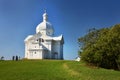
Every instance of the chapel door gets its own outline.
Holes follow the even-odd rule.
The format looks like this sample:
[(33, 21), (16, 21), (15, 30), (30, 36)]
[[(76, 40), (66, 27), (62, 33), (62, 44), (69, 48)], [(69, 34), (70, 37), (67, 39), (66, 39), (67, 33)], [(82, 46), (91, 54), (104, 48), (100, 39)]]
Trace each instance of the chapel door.
[(49, 55), (48, 51), (44, 51), (43, 55), (44, 53), (44, 59), (49, 59)]

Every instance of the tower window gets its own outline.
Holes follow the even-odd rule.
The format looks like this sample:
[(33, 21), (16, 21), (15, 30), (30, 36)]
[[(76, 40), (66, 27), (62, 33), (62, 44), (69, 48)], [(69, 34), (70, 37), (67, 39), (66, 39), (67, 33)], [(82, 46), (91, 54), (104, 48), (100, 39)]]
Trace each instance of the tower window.
[(42, 41), (43, 42), (44, 42), (43, 38)]
[(44, 39), (40, 38), (39, 41), (40, 42), (44, 42)]

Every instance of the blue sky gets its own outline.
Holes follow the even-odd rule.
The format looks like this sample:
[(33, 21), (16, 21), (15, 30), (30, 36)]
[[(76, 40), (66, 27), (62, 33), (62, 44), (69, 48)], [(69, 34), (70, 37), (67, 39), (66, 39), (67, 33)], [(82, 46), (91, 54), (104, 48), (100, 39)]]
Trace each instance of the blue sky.
[(44, 9), (46, 9), (49, 16), (49, 23), (50, 21), (53, 25), (55, 30), (55, 35), (59, 35), (63, 33), (65, 42), (64, 47), (64, 58), (69, 60), (73, 59), (78, 56), (77, 55), (78, 49), (79, 49), (77, 41), (78, 38), (85, 35), (90, 28), (94, 28), (94, 27), (98, 29), (100, 28), (109, 27), (113, 25), (118, 24), (120, 23), (120, 0), (0, 0), (0, 56), (5, 56), (5, 58), (9, 59), (14, 55), (18, 55), (22, 57), (24, 57), (24, 40), (27, 36), (31, 34), (35, 34), (35, 30), (37, 25), (42, 21), (42, 14), (44, 13)]

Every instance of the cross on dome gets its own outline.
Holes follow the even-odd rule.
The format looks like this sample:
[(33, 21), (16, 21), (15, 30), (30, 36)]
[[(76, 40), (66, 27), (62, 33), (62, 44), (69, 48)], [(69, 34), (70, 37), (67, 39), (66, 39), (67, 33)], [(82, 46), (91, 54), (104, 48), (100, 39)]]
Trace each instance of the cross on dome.
[(44, 9), (44, 13), (46, 13), (46, 9)]

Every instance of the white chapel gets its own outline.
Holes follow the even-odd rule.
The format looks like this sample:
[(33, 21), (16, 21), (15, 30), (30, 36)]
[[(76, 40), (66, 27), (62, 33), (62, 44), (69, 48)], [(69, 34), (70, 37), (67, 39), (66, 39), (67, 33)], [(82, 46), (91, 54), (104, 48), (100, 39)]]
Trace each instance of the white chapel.
[(25, 44), (25, 58), (28, 59), (63, 59), (63, 48), (64, 40), (63, 35), (58, 36), (54, 36), (54, 29), (51, 23), (49, 22), (48, 21), (48, 14), (45, 12), (43, 15), (43, 21), (39, 24), (38, 25), (36, 28), (36, 34), (32, 35), (30, 35), (24, 40)]

